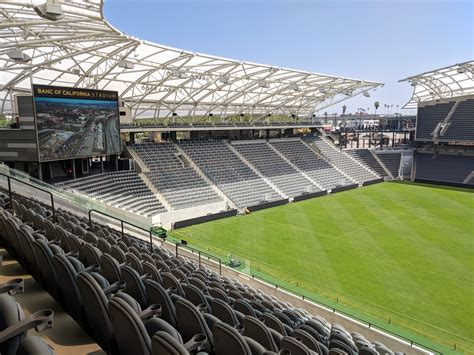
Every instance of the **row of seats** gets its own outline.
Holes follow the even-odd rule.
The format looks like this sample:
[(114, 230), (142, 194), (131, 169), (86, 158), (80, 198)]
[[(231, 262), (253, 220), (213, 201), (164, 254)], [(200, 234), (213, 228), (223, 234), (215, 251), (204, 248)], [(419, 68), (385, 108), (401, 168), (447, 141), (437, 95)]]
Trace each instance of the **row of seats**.
[[(56, 353), (41, 337), (29, 335), (28, 331), (34, 328), (38, 332), (52, 328), (54, 317), (54, 311), (46, 309), (38, 311), (27, 317), (21, 304), (16, 300), (15, 295), (25, 292), (24, 279), (13, 279), (0, 285), (0, 354), (5, 354), (34, 355), (39, 354), (52, 355)], [(0, 214), (9, 202), (8, 196), (0, 191)], [(0, 248), (4, 248), (3, 237), (0, 224)], [(3, 266), (2, 259), (0, 256), (0, 270)]]
[(260, 204), (262, 202), (275, 200), (283, 198), (279, 194), (238, 157), (231, 149), (227, 142), (220, 140), (187, 140), (180, 142), (180, 145), (186, 153), (198, 166), (205, 175), (217, 186), (239, 207), (246, 207)]
[(385, 170), (379, 162), (374, 156), (369, 149), (352, 149), (350, 150), (346, 150), (345, 152), (358, 161), (363, 164), (367, 166), (378, 174), (379, 176), (384, 177), (389, 176)]
[(358, 333), (350, 333), (340, 325), (328, 323), (324, 318), (311, 315), (306, 311), (235, 280), (222, 276), (183, 257), (176, 257), (166, 249), (146, 243), (129, 235), (119, 233), (108, 227), (94, 223), (88, 228), (87, 220), (65, 211), (57, 210), (54, 219), (48, 209), (28, 200), (22, 199), (13, 203), (13, 211), (0, 209), (0, 237), (7, 249), (33, 276), (78, 322), (109, 354), (171, 354), (186, 355), (192, 353), (244, 355), (263, 354), (375, 354), (395, 354), (379, 342), (371, 342)]
[(380, 153), (382, 154), (377, 154), (377, 157), (381, 160), (384, 165), (390, 172), (394, 178), (398, 178), (399, 177), (399, 173), (401, 161), (401, 153)]
[(310, 135), (305, 137), (306, 141), (313, 144), (330, 162), (332, 164), (337, 167), (347, 175), (349, 176), (358, 183), (369, 181), (380, 178), (376, 173), (362, 166), (349, 157), (346, 153), (336, 148), (335, 146), (319, 136)]
[(350, 184), (351, 182), (328, 162), (320, 157), (304, 143), (299, 139), (292, 140), (272, 141), (269, 143), (274, 147), (294, 165), (299, 169), (305, 173), (317, 183), (322, 189), (327, 190), (332, 189), (338, 186)]
[(418, 109), (416, 131), (416, 140), (424, 140), (433, 141), (433, 132), (439, 123), (443, 122), (446, 117), (452, 108), (455, 102), (442, 103), (439, 103), (435, 105), (420, 106)]
[(257, 143), (252, 143), (234, 144), (234, 148), (252, 165), (264, 176), (270, 180), (275, 186), (287, 196), (292, 197), (308, 192), (319, 191), (318, 187), (296, 170), (276, 153), (272, 149), (266, 142), (259, 142)]
[(184, 161), (179, 159), (177, 149), (173, 143), (164, 143), (154, 144), (151, 143), (147, 144), (136, 144), (132, 146), (149, 170), (146, 175), (168, 202), (173, 209), (180, 209), (223, 201), (222, 199), (204, 179), (190, 166)]
[(166, 212), (166, 208), (162, 204), (146, 185), (137, 172), (130, 171), (118, 171), (100, 174), (72, 180), (56, 184), (58, 186), (68, 190), (77, 190), (105, 203), (121, 208), (130, 212), (149, 217), (161, 213)]
[(474, 185), (474, 156), (465, 156), (442, 154), (430, 154), (417, 152), (415, 157), (416, 173), (415, 178), (420, 179), (444, 182), (449, 182), (456, 183)]
[(450, 119), (450, 124), (445, 134), (439, 137), (440, 141), (446, 140), (459, 141), (474, 141), (474, 99), (468, 99), (460, 102)]

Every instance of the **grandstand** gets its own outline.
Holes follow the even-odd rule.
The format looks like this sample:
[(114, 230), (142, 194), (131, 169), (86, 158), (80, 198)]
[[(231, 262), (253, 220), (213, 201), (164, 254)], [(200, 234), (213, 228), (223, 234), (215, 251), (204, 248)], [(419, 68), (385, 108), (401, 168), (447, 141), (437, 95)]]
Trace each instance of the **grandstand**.
[[(413, 136), (412, 118), (374, 116), (370, 124), (362, 124), (360, 117), (338, 116), (329, 124), (315, 113), (358, 95), (369, 96), (381, 83), (240, 61), (182, 50), (129, 37), (109, 24), (103, 15), (103, 0), (43, 1), (0, 0), (4, 19), (0, 28), (0, 113), (15, 123), (0, 131), (0, 354), (54, 354), (259, 355), (379, 355), (444, 353), (455, 341), (463, 352), (474, 343), (469, 334), (470, 319), (455, 322), (446, 315), (471, 280), (468, 257), (450, 251), (466, 249), (466, 221), (453, 225), (456, 211), (436, 210), (436, 198), (420, 198), (417, 181), (472, 188), (474, 184), (474, 106), (473, 61), (403, 79), (413, 84), (414, 94), (407, 107), (417, 106), (416, 132)], [(99, 111), (97, 101), (86, 110), (51, 107), (40, 116), (35, 110), (38, 84), (74, 94), (117, 95), (107, 114)], [(77, 152), (88, 151), (88, 146), (120, 146), (119, 151), (94, 150), (95, 154), (61, 156), (66, 141)], [(461, 195), (443, 194), (449, 208), (454, 200), (469, 221), (470, 205)], [(453, 298), (430, 293), (438, 278), (449, 280)], [(425, 250), (435, 250), (450, 265), (440, 277), (439, 262)], [(41, 140), (60, 157), (51, 160), (41, 159)], [(465, 300), (454, 313), (472, 315), (472, 302)], [(414, 198), (400, 199), (400, 192), (413, 183)], [(435, 297), (433, 309), (413, 306)], [(38, 117), (51, 125), (40, 131)], [(443, 89), (428, 87), (444, 79)], [(67, 114), (74, 128), (65, 130)], [(384, 181), (410, 179), (409, 183)], [(358, 144), (366, 138), (369, 148)]]

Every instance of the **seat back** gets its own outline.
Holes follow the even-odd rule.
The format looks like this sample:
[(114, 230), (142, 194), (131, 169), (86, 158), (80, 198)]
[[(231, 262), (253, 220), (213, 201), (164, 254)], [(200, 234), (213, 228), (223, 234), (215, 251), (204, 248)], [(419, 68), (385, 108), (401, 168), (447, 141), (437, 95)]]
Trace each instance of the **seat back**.
[(96, 273), (88, 273), (82, 272), (78, 274), (77, 281), (78, 285), (84, 304), (86, 304), (85, 311), (86, 315), (93, 337), (105, 351), (111, 352), (116, 348), (112, 326), (108, 311), (108, 300), (103, 290), (110, 285), (104, 277)]
[(96, 265), (100, 265), (100, 257), (102, 253), (99, 249), (91, 244), (87, 242), (83, 244), (81, 252), (81, 259), (83, 263), (87, 266)]
[(280, 345), (280, 349), (283, 350), (290, 351), (288, 352), (292, 355), (316, 355), (318, 354), (312, 351), (307, 347), (299, 340), (295, 338), (287, 336), (285, 336), (281, 341)]
[(232, 326), (235, 326), (239, 324), (239, 321), (234, 311), (228, 304), (221, 300), (214, 298), (210, 300), (210, 307), (212, 311), (212, 315), (216, 317), (221, 321)]
[[(70, 314), (77, 320), (81, 322), (84, 321), (82, 296), (81, 295), (76, 281), (78, 272), (82, 271), (84, 267), (80, 261), (72, 257), (67, 257), (62, 254), (58, 254), (53, 257), (53, 264), (58, 276), (58, 280), (62, 280), (59, 284), (63, 300), (63, 303)], [(70, 260), (75, 259), (73, 260), (74, 264)]]
[(126, 256), (124, 251), (117, 245), (113, 245), (111, 248), (111, 254), (120, 264), (126, 262)]
[[(40, 268), (41, 277), (44, 282), (44, 284), (50, 293), (56, 298), (59, 296), (59, 284), (56, 271), (52, 264), (52, 260), (54, 256), (53, 252), (50, 247), (45, 241), (40, 239), (36, 239), (33, 243), (33, 245), (37, 259), (39, 270)], [(56, 253), (60, 253), (59, 251)]]
[(208, 339), (207, 349), (210, 353), (214, 347), (213, 343), (212, 334), (203, 316), (199, 310), (189, 301), (185, 299), (178, 299), (175, 306), (176, 308), (176, 313), (178, 329), (185, 342), (189, 341), (194, 335), (199, 334), (204, 334)]
[(132, 296), (140, 305), (141, 307), (145, 308), (148, 304), (148, 300), (146, 292), (145, 287), (141, 278), (137, 271), (127, 264), (121, 267), (122, 278), (126, 285), (125, 292)]
[(182, 284), (182, 287), (185, 294), (185, 298), (190, 301), (196, 306), (201, 306), (201, 305), (206, 307), (207, 311), (209, 311), (209, 306), (206, 298), (200, 289), (195, 286), (196, 285), (188, 284)]
[(269, 313), (264, 313), (262, 314), (262, 318), (264, 321), (266, 326), (278, 332), (284, 336), (290, 334), (288, 334), (284, 324), (277, 318), (273, 315)]
[(111, 252), (111, 246), (109, 242), (107, 240), (103, 239), (98, 239), (97, 244), (98, 249), (101, 250), (102, 253), (106, 253), (110, 254)]
[(145, 328), (144, 324), (134, 309), (130, 306), (131, 305), (120, 297), (114, 296), (110, 301), (108, 305), (113, 328), (118, 347), (121, 355), (129, 355), (140, 354), (147, 355), (151, 354), (151, 340)]
[(139, 275), (145, 274), (142, 266), (142, 262), (136, 254), (130, 252), (126, 254), (126, 261), (129, 263), (131, 267), (137, 271)]
[(240, 299), (236, 299), (234, 302), (233, 306), (234, 310), (235, 310), (247, 316), (251, 316), (256, 318), (257, 316), (254, 310), (246, 300)]
[(228, 324), (224, 323), (216, 323), (212, 328), (215, 350), (215, 355), (252, 355), (252, 351), (245, 340), (239, 332), (233, 327)]
[(160, 273), (156, 267), (153, 262), (147, 261), (143, 261), (145, 262), (142, 262), (143, 271), (146, 275), (147, 274), (151, 275), (151, 279), (161, 284), (163, 283), (163, 281)]
[(173, 288), (177, 291), (175, 291), (179, 296), (184, 297), (185, 297), (185, 293), (180, 283), (176, 278), (175, 276), (170, 273), (166, 272), (162, 272), (161, 274), (163, 281), (163, 285), (165, 289)]
[(190, 354), (188, 350), (182, 344), (169, 334), (162, 331), (158, 331), (153, 337), (151, 342), (152, 344), (152, 355), (188, 355)]
[(160, 304), (162, 307), (162, 312), (161, 317), (173, 326), (177, 326), (176, 317), (176, 312), (175, 307), (169, 295), (162, 285), (155, 281), (156, 280), (148, 279), (144, 281), (147, 294), (150, 304)]
[(101, 274), (107, 279), (109, 283), (113, 283), (118, 281), (122, 279), (122, 276), (120, 266), (118, 262), (115, 258), (110, 255), (106, 253), (102, 253), (100, 257), (100, 262)]
[(244, 335), (249, 337), (253, 339), (263, 346), (266, 350), (278, 352), (278, 347), (270, 331), (263, 322), (254, 317), (250, 316), (244, 316)]
[[(16, 324), (25, 318), (23, 311), (21, 307), (16, 301), (14, 297), (4, 294), (0, 294), (0, 332), (15, 324)], [(26, 332), (20, 335), (0, 344), (0, 354), (16, 354), (19, 345), (21, 340), (25, 338)]]

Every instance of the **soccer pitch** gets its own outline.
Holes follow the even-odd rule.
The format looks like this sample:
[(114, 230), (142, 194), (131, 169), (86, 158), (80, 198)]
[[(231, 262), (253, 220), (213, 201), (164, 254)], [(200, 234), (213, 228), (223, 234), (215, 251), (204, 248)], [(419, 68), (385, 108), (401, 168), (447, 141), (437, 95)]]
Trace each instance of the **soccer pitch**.
[(191, 246), (224, 258), (230, 254), (242, 260), (248, 272), (377, 325), (444, 352), (452, 352), (455, 344), (458, 351), (470, 353), (474, 348), (474, 195), (472, 191), (407, 183), (382, 183), (362, 188), (255, 212), (248, 215), (233, 217), (177, 230), (170, 234), (178, 239), (186, 239)]

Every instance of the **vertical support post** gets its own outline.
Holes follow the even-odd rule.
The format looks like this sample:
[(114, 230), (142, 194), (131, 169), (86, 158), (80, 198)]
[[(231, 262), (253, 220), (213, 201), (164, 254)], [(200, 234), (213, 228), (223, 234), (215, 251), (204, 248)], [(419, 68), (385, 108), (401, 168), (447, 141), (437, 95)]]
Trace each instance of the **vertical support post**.
[(53, 219), (55, 219), (55, 213), (54, 198), (52, 193), (50, 193), (51, 200), (51, 204), (52, 212)]
[(199, 268), (201, 268), (201, 251), (198, 251), (198, 256)]
[(150, 241), (150, 252), (153, 252), (153, 243), (152, 232), (151, 227), (149, 231)]
[(73, 159), (72, 162), (73, 178), (76, 179), (76, 168), (75, 159)]
[(124, 225), (123, 220), (119, 221), (121, 222), (121, 232), (123, 238), (124, 235)]
[(12, 196), (11, 181), (9, 176), (7, 176), (7, 180), (9, 193), (10, 204), (12, 209), (13, 209), (13, 203), (12, 205), (13, 200)]
[(175, 252), (175, 256), (178, 257), (178, 252), (179, 246), (177, 242), (175, 245), (176, 251)]
[(220, 258), (219, 259), (219, 275), (222, 275), (222, 262)]
[(92, 228), (92, 224), (91, 215), (92, 210), (89, 210), (88, 214), (89, 216), (89, 228), (91, 229)]

